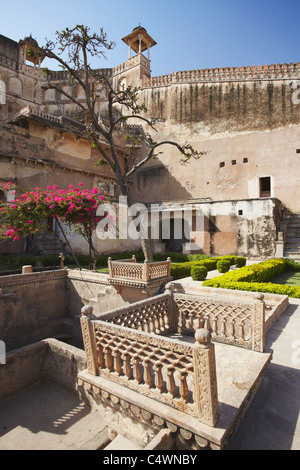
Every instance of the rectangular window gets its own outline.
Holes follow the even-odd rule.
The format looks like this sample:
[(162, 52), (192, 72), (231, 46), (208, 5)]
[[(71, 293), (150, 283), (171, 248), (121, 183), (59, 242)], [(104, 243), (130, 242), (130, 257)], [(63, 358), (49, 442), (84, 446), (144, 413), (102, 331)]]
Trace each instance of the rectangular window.
[(271, 177), (263, 177), (259, 179), (260, 183), (260, 197), (271, 197)]

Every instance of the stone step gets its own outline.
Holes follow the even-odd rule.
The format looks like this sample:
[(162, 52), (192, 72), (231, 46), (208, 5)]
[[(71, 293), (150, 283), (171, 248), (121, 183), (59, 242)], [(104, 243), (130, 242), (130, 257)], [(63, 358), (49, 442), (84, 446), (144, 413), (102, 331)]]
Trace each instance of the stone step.
[(109, 443), (105, 448), (104, 450), (106, 451), (117, 450), (123, 450), (121, 451), (128, 450), (143, 450), (143, 448), (134, 443), (126, 437), (124, 435), (118, 434), (116, 438)]
[(286, 243), (284, 247), (284, 250), (287, 251), (293, 251), (297, 252), (298, 250), (300, 253), (300, 245), (296, 245), (295, 243)]

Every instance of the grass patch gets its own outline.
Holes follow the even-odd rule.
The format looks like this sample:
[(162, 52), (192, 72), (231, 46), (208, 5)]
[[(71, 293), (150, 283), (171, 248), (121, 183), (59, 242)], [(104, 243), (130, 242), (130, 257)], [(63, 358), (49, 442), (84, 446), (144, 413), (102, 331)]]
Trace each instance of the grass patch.
[(270, 279), (269, 283), (270, 282), (274, 284), (287, 285), (296, 286), (300, 286), (300, 272), (286, 271), (285, 271)]

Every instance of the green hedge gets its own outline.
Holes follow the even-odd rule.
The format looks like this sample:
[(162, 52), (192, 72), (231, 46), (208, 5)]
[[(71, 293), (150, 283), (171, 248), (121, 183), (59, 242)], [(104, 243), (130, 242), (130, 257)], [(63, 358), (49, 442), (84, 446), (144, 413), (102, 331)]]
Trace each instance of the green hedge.
[(196, 281), (200, 281), (205, 280), (208, 272), (208, 269), (204, 266), (192, 266), (191, 271), (191, 275), (193, 280)]
[(236, 257), (236, 263), (235, 263), (238, 268), (244, 267), (246, 265), (246, 261), (247, 261), (245, 257)]
[[(180, 279), (186, 277), (190, 277), (191, 273), (192, 267), (196, 266), (205, 266), (209, 272), (217, 269), (217, 263), (221, 260), (225, 260), (229, 261), (231, 265), (235, 264), (236, 258), (235, 256), (223, 256), (225, 257), (208, 258), (206, 257), (199, 261), (191, 261), (183, 263), (177, 264), (171, 264), (171, 275), (174, 280)], [(199, 256), (197, 255), (191, 255), (194, 256)]]
[(219, 260), (217, 263), (217, 269), (219, 273), (225, 273), (229, 271), (231, 265), (229, 260), (225, 259), (223, 260)]
[(265, 281), (289, 268), (290, 263), (283, 259), (273, 259), (253, 265), (242, 268), (236, 271), (233, 271), (206, 281), (204, 281), (203, 286), (228, 289), (270, 293), (282, 295), (287, 295), (294, 298), (300, 298), (300, 287), (294, 286), (275, 284)]
[(274, 294), (283, 295), (287, 295), (293, 298), (300, 298), (300, 286), (294, 286), (269, 283), (249, 282), (232, 282), (228, 281), (223, 283), (222, 285), (218, 284), (219, 285), (211, 284), (205, 284), (210, 281), (204, 281), (203, 285), (227, 289), (246, 291), (259, 292)]
[(249, 266), (246, 266), (235, 271), (232, 271), (207, 281), (205, 281), (204, 285), (212, 287), (223, 287), (224, 283), (232, 282), (236, 283), (243, 282), (264, 282), (266, 281), (275, 275), (280, 273), (284, 271), (286, 267), (286, 263), (285, 260), (279, 259), (273, 259)]

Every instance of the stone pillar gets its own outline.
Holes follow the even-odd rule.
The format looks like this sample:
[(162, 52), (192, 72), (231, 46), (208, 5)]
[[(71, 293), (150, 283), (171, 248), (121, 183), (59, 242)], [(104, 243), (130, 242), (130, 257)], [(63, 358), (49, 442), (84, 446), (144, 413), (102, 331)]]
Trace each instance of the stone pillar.
[(109, 256), (108, 261), (109, 277), (113, 278), (111, 277), (113, 277), (112, 268), (112, 258), (110, 257)]
[(255, 296), (252, 323), (252, 350), (259, 352), (264, 352), (265, 346), (265, 309), (264, 294), (258, 294)]
[(215, 426), (218, 419), (218, 414), (219, 410), (218, 399), (217, 384), (216, 369), (215, 352), (214, 345), (211, 341), (211, 333), (206, 328), (201, 328), (195, 331), (195, 338), (196, 342), (194, 345), (193, 356), (194, 378), (194, 396), (197, 409), (198, 415), (200, 421), (211, 426)]
[(150, 269), (149, 263), (146, 259), (144, 262), (143, 269), (143, 280), (144, 282), (148, 282), (149, 280), (149, 267)]
[(33, 268), (32, 265), (25, 265), (23, 266), (22, 267), (22, 274), (32, 273), (33, 272)]
[(169, 310), (168, 314), (169, 318), (169, 325), (171, 332), (177, 333), (178, 327), (178, 311), (175, 299), (174, 298), (175, 287), (174, 283), (170, 283), (166, 291), (170, 296)]
[(96, 348), (94, 332), (92, 322), (91, 320), (94, 318), (93, 313), (93, 307), (88, 305), (81, 309), (82, 316), (80, 320), (81, 324), (82, 334), (85, 352), (86, 352), (87, 366), (88, 372), (94, 375), (98, 375), (98, 369)]

